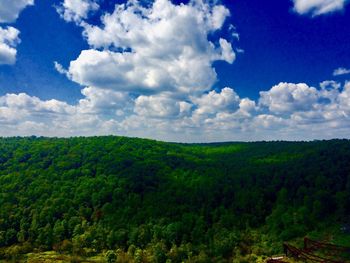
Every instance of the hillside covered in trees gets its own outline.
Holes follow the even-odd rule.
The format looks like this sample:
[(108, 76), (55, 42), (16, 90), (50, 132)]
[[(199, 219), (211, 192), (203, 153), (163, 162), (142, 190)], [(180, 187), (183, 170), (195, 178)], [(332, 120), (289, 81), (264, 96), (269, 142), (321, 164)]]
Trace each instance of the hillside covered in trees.
[(5, 259), (23, 253), (53, 250), (62, 253), (85, 255), (106, 253), (108, 261), (129, 262), (232, 262), (235, 258), (241, 262), (252, 262), (262, 255), (269, 255), (282, 252), (281, 242), (295, 240), (306, 235), (333, 234), (329, 238), (345, 243), (350, 241), (349, 229), (350, 219), (350, 140), (340, 140), (305, 142), (275, 142), (196, 144), (179, 144), (121, 137), (108, 136), (83, 138), (0, 138), (0, 257)]

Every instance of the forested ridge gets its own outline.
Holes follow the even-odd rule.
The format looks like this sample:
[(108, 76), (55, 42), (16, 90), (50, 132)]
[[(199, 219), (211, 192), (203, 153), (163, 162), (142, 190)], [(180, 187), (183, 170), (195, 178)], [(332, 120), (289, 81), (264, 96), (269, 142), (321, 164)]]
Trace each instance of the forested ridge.
[(31, 137), (0, 138), (0, 258), (36, 251), (54, 250), (63, 253), (86, 255), (107, 252), (108, 261), (129, 262), (231, 262), (236, 259), (240, 262), (255, 262), (259, 256), (280, 253), (282, 241), (296, 240), (306, 235), (316, 235), (332, 230), (333, 239), (343, 243), (350, 242), (349, 234), (344, 232), (350, 223), (350, 140), (340, 140), (301, 142), (274, 142), (195, 144), (180, 144), (133, 138), (108, 136), (104, 137), (54, 138)]

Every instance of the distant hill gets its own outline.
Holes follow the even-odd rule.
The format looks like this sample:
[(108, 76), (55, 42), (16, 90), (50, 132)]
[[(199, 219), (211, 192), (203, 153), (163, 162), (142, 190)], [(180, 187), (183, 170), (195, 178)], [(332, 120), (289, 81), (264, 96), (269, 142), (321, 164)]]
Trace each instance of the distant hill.
[(97, 253), (107, 250), (118, 258), (118, 262), (231, 262), (235, 259), (239, 262), (254, 262), (262, 255), (269, 255), (282, 252), (281, 241), (296, 241), (305, 235), (320, 235), (331, 229), (335, 231), (330, 238), (346, 242), (350, 240), (340, 229), (346, 229), (350, 222), (350, 140), (340, 140), (301, 142), (274, 142), (195, 144), (179, 144), (132, 138), (109, 136), (105, 137), (57, 138), (0, 138), (0, 257), (7, 258), (12, 253), (24, 253), (41, 250), (53, 250), (81, 255)]

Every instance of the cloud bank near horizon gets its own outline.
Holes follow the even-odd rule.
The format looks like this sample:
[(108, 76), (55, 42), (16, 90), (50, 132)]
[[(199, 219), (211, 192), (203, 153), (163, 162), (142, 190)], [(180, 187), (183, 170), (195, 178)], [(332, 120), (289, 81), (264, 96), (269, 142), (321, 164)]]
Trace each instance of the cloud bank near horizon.
[(29, 135), (56, 136), (80, 136), (117, 134), (122, 135), (144, 137), (174, 141), (188, 141), (253, 140), (303, 140), (339, 138), (348, 138), (350, 126), (350, 82), (343, 85), (333, 81), (326, 81), (321, 83), (319, 88), (311, 87), (304, 83), (280, 83), (269, 90), (260, 92), (260, 98), (256, 101), (246, 98), (241, 98), (232, 88), (224, 88), (220, 92), (212, 91), (186, 101), (180, 100), (163, 95), (140, 96), (133, 98), (124, 93), (111, 90), (89, 87), (82, 90), (85, 98), (80, 100), (77, 105), (70, 105), (65, 102), (56, 100), (43, 100), (23, 93), (19, 94), (10, 94), (0, 97), (0, 110), (1, 136)]

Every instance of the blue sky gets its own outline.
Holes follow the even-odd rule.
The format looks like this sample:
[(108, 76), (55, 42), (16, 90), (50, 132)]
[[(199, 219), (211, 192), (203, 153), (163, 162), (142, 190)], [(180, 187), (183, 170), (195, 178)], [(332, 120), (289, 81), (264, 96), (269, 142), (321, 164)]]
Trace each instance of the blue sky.
[(0, 136), (25, 135), (66, 136), (113, 134), (143, 137), (174, 141), (263, 140), (303, 140), (339, 138), (349, 137), (350, 119), (350, 85), (347, 81), (350, 75), (350, 33), (348, 0), (294, 0), (266, 1), (254, 0), (190, 1), (151, 0), (139, 1), (73, 0), (0, 0), (0, 51)]

